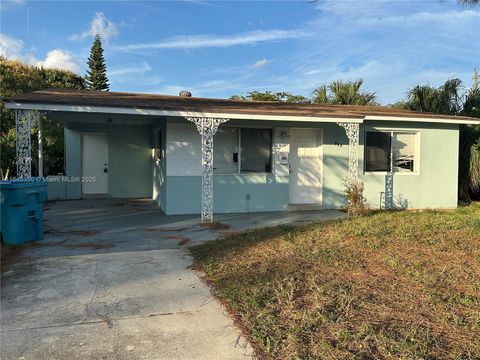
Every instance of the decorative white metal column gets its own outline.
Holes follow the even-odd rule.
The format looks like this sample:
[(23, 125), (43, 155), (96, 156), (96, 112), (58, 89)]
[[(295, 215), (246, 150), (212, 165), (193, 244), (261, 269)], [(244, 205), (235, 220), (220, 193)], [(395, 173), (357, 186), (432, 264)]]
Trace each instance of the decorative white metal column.
[(31, 170), (31, 129), (35, 122), (35, 121), (39, 121), (42, 114), (35, 110), (25, 110), (21, 109), (19, 110), (15, 110), (16, 124), (16, 142), (17, 164), (17, 178), (28, 178), (32, 177)]
[(349, 172), (348, 181), (353, 182), (357, 180), (358, 176), (358, 155), (359, 133), (359, 123), (349, 122), (338, 122), (337, 124), (345, 129), (347, 136), (349, 140)]
[(40, 115), (37, 120), (38, 120), (38, 177), (43, 178), (43, 133), (42, 120), (42, 116)]
[(390, 152), (389, 156), (390, 158), (390, 162), (389, 164), (390, 170), (385, 177), (385, 191), (384, 208), (389, 210), (394, 208), (393, 184), (393, 179), (394, 181), (393, 174), (394, 169), (393, 166), (393, 149), (391, 145), (390, 147)]
[(186, 117), (186, 119), (192, 122), (196, 125), (197, 129), (201, 136), (202, 140), (202, 195), (201, 218), (202, 223), (213, 223), (213, 137), (217, 131), (220, 124), (227, 122), (230, 119), (221, 118), (199, 117)]

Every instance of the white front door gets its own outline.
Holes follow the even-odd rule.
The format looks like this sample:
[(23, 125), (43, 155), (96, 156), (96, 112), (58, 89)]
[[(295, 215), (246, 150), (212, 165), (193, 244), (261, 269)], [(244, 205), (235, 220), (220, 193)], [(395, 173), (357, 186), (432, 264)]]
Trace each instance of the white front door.
[(315, 129), (290, 129), (290, 144), (289, 165), (290, 169), (289, 184), (289, 200), (291, 204), (321, 204), (321, 181), (322, 177), (321, 150), (321, 130)]
[(96, 134), (83, 134), (82, 139), (82, 194), (108, 194), (108, 143), (106, 135)]

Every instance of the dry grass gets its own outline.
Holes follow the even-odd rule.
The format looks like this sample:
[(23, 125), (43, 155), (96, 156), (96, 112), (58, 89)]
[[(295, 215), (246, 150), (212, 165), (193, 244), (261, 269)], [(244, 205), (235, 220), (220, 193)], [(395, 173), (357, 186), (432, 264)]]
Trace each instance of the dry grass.
[(218, 297), (224, 302), (255, 348), (260, 359), (480, 359), (480, 203), (450, 211), (397, 212), (379, 212), (366, 216), (297, 227), (280, 227), (254, 231), (228, 237), (222, 240), (192, 248), (197, 266), (204, 270)]

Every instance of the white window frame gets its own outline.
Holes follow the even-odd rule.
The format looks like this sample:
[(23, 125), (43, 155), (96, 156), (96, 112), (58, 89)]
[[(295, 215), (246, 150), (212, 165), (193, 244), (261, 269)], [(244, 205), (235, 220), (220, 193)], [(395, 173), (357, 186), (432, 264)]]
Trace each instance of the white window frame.
[[(417, 129), (413, 129), (403, 128), (399, 129), (381, 128), (370, 128), (364, 130), (363, 135), (363, 175), (388, 175), (391, 173), (387, 171), (366, 171), (366, 134), (369, 132), (374, 132), (389, 133), (393, 141), (393, 135), (395, 133), (401, 133), (414, 134), (415, 138), (414, 142), (415, 146), (414, 153), (414, 171), (395, 171), (394, 172), (392, 168), (392, 174), (396, 176), (416, 176), (420, 175), (420, 131)], [(390, 150), (390, 155), (393, 159), (393, 142), (391, 143)]]
[[(237, 146), (238, 152), (237, 173), (213, 173), (214, 176), (236, 175), (237, 176), (260, 175), (264, 176), (269, 175), (274, 175), (274, 154), (275, 128), (270, 127), (250, 126), (232, 126), (226, 125), (226, 127), (230, 127), (238, 129), (238, 135)], [(241, 141), (241, 129), (262, 129), (271, 130), (272, 137), (271, 142), (270, 150), (271, 172), (241, 172), (241, 154), (242, 150)], [(215, 152), (215, 145), (214, 150)], [(214, 165), (215, 168), (215, 162)]]

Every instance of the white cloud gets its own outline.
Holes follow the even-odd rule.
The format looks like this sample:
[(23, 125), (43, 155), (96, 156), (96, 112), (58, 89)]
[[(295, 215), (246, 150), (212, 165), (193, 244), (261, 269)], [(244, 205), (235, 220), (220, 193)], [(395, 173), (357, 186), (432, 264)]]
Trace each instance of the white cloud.
[(152, 70), (152, 67), (148, 64), (144, 62), (145, 63), (143, 63), (139, 65), (132, 65), (120, 68), (117, 68), (110, 71), (108, 71), (108, 76), (117, 77), (134, 74), (138, 74), (142, 75)]
[(50, 68), (54, 68), (63, 69), (78, 73), (79, 71), (79, 67), (76, 60), (73, 55), (69, 52), (58, 49), (55, 49), (48, 52), (45, 60), (37, 61), (36, 65), (41, 67)]
[(77, 60), (70, 52), (59, 49), (55, 49), (48, 52), (44, 60), (38, 60), (32, 52), (26, 51), (24, 49), (24, 44), (22, 40), (14, 38), (0, 32), (0, 55), (8, 59), (19, 60), (27, 64), (48, 68), (58, 68), (68, 70), (75, 72), (79, 72), (79, 68)]
[(117, 25), (106, 17), (102, 12), (96, 12), (93, 17), (91, 21), (89, 29), (86, 30), (79, 34), (71, 35), (68, 39), (71, 41), (82, 41), (90, 37), (94, 37), (97, 33), (106, 43), (113, 37), (119, 34), (119, 30)]
[(110, 81), (110, 83), (122, 88), (126, 91), (135, 91), (138, 89), (144, 89), (139, 91), (141, 92), (148, 88), (152, 88), (163, 82), (163, 78), (152, 73), (153, 68), (147, 62), (127, 64), (121, 67), (115, 67), (110, 70), (107, 70), (107, 75)]
[(251, 45), (259, 43), (279, 40), (294, 39), (307, 36), (308, 34), (302, 31), (294, 30), (259, 30), (240, 34), (219, 36), (217, 35), (201, 35), (179, 36), (174, 37), (161, 41), (153, 43), (142, 43), (119, 46), (113, 48), (124, 51), (132, 51), (158, 49), (185, 49), (208, 48), (220, 48), (241, 45)]
[(267, 58), (263, 58), (263, 59), (256, 61), (253, 66), (256, 69), (260, 69), (264, 67), (270, 63), (272, 61), (265, 59)]
[(359, 18), (358, 23), (362, 25), (378, 26), (379, 25), (401, 25), (405, 26), (420, 25), (424, 25), (427, 23), (437, 23), (444, 26), (452, 24), (459, 24), (459, 23), (472, 21), (478, 23), (480, 19), (480, 12), (471, 10), (465, 10), (461, 11), (451, 10), (452, 11), (440, 12), (420, 12), (409, 15), (395, 15), (379, 17), (371, 17)]
[(0, 10), (4, 11), (12, 8), (16, 6), (21, 6), (25, 4), (27, 2), (24, 0), (2, 0), (0, 3)]
[(0, 55), (7, 58), (12, 59), (18, 59), (23, 49), (23, 41), (19, 39), (14, 38), (0, 32)]

